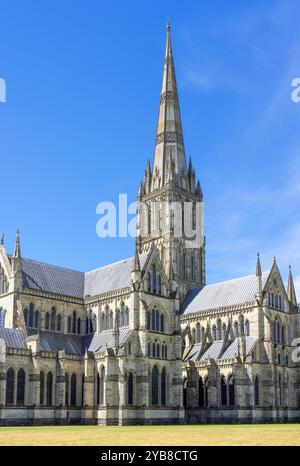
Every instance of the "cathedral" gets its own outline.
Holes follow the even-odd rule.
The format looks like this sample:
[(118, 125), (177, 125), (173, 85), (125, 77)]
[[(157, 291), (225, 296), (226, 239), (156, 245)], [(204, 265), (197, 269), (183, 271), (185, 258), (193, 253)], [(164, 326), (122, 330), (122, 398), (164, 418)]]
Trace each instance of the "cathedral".
[(3, 236), (0, 245), (0, 425), (85, 424), (108, 425), (145, 425), (153, 424), (295, 422), (300, 420), (300, 371), (292, 356), (294, 339), (300, 336), (300, 314), (290, 269), (286, 288), (275, 258), (268, 271), (262, 271), (259, 255), (253, 260), (253, 274), (215, 284), (206, 285), (205, 245), (202, 189), (191, 160), (186, 160), (169, 24), (168, 24), (161, 93), (153, 162), (148, 161), (138, 192), (136, 238), (133, 257), (85, 273), (37, 261), (24, 257), (19, 232), (17, 232), (13, 254), (7, 252)]

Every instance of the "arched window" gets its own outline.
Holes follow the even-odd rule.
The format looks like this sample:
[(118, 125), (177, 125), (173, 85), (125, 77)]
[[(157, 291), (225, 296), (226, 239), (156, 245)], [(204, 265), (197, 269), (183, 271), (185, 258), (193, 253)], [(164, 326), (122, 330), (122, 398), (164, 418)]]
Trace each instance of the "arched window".
[(13, 369), (14, 368), (9, 368), (7, 372), (6, 387), (6, 404), (9, 405), (13, 405), (14, 403), (14, 395), (15, 377), (15, 373)]
[(56, 320), (56, 331), (61, 331), (61, 315), (57, 315)]
[(278, 363), (280, 366), (281, 362), (281, 357), (279, 352), (277, 356)]
[(45, 393), (45, 378), (44, 373), (42, 370), (40, 373), (40, 405), (42, 406), (44, 405)]
[(196, 330), (194, 327), (192, 330), (192, 344), (196, 343)]
[(84, 406), (84, 400), (85, 384), (85, 377), (83, 373), (82, 377), (81, 386), (81, 406)]
[(147, 328), (150, 329), (151, 327), (151, 314), (148, 310), (147, 312)]
[(34, 318), (34, 326), (37, 330), (39, 327), (39, 311), (35, 311)]
[(103, 366), (101, 370), (100, 385), (100, 404), (103, 405), (105, 401), (105, 369)]
[(200, 343), (201, 339), (201, 329), (200, 324), (198, 321), (196, 328), (196, 342), (199, 343)]
[(77, 320), (76, 311), (73, 311), (72, 326), (72, 333), (75, 334), (76, 332), (76, 326)]
[(99, 373), (97, 373), (97, 377), (96, 390), (96, 404), (99, 405), (100, 403), (100, 378)]
[(187, 397), (187, 378), (185, 378), (183, 382), (183, 406), (186, 407), (187, 407), (187, 400), (188, 402)]
[(222, 340), (222, 323), (220, 319), (218, 319), (217, 326), (217, 338), (218, 340)]
[(156, 293), (157, 289), (157, 285), (156, 280), (157, 282), (156, 271), (156, 267), (154, 263), (152, 266), (152, 292), (155, 293)]
[(77, 378), (75, 373), (73, 373), (71, 377), (71, 406), (76, 406), (77, 388)]
[(240, 317), (240, 333), (243, 335), (245, 333), (244, 328), (244, 317), (242, 314)]
[(246, 336), (250, 336), (250, 324), (248, 320), (246, 320), (245, 325), (245, 332)]
[(239, 325), (237, 321), (234, 323), (234, 331), (235, 337), (238, 337), (239, 335)]
[(155, 330), (155, 317), (156, 313), (155, 315), (155, 310), (152, 310), (151, 323), (151, 329), (154, 330)]
[(227, 329), (226, 323), (223, 323), (223, 328), (222, 326), (223, 330), (223, 339), (227, 338), (226, 337)]
[(224, 376), (222, 376), (221, 379), (221, 404), (224, 406), (228, 405), (227, 404), (227, 388), (226, 381)]
[(234, 378), (232, 374), (228, 379), (228, 390), (229, 406), (234, 406), (235, 404), (235, 389)]
[(52, 401), (53, 383), (53, 377), (52, 372), (48, 372), (47, 377), (47, 388), (46, 403), (49, 407), (50, 406), (52, 405)]
[[(92, 312), (90, 312), (89, 325), (89, 332), (90, 334), (94, 333), (93, 322), (93, 316)], [(111, 312), (111, 328), (113, 328), (113, 324), (112, 319), (113, 319), (112, 314)]]
[(159, 402), (158, 395), (158, 370), (156, 366), (154, 366), (152, 370), (151, 383), (152, 402), (152, 406), (157, 406)]
[(68, 318), (67, 330), (68, 328), (68, 333), (71, 333), (72, 329), (72, 319), (70, 315)]
[(276, 325), (276, 338), (277, 336), (276, 341), (279, 342), (280, 342), (281, 338), (281, 329), (279, 320), (277, 320)]
[(69, 404), (69, 377), (68, 373), (65, 373), (65, 406), (68, 406)]
[(45, 319), (45, 329), (48, 330), (50, 329), (50, 317), (49, 312), (46, 312)]
[(162, 369), (161, 378), (161, 405), (164, 406), (166, 405), (166, 372), (165, 368)]
[(24, 320), (27, 327), (28, 325), (28, 310), (26, 309), (25, 308), (23, 312), (24, 318)]
[(198, 405), (199, 407), (203, 407), (204, 405), (204, 386), (203, 382), (202, 377), (199, 377), (198, 384)]
[(155, 358), (156, 356), (156, 345), (154, 342), (152, 345), (152, 357)]
[(158, 275), (158, 294), (161, 294), (162, 292), (162, 286), (161, 277), (162, 276)]
[(34, 325), (34, 305), (31, 303), (30, 302), (29, 309), (29, 320), (28, 325), (31, 329)]
[(148, 272), (148, 281), (147, 279), (148, 283), (148, 292), (151, 292), (151, 287), (152, 283), (151, 278), (151, 274), (152, 273)]
[(129, 326), (129, 312), (128, 308), (126, 308), (125, 313), (126, 326)]
[(109, 316), (109, 329), (113, 329), (113, 313), (114, 312), (110, 311)]
[(124, 313), (125, 313), (124, 309), (124, 305), (122, 303), (121, 307), (120, 316), (120, 327), (124, 327), (125, 325), (125, 318)]
[(51, 310), (51, 330), (55, 331), (56, 327), (56, 309), (53, 307)]
[(130, 372), (128, 376), (127, 387), (128, 400), (128, 405), (133, 405), (133, 374)]
[(209, 381), (207, 377), (204, 382), (204, 386), (205, 388), (204, 392), (205, 396), (205, 406), (207, 407), (209, 406), (209, 402), (208, 393)]
[(155, 326), (155, 330), (159, 331), (160, 325), (160, 317), (159, 310), (156, 310), (156, 319)]
[(260, 403), (260, 397), (259, 380), (257, 376), (256, 375), (254, 382), (254, 402), (257, 407)]
[(164, 316), (165, 315), (161, 314), (160, 319), (160, 331), (163, 332), (164, 332)]
[(25, 372), (22, 368), (20, 369), (19, 370), (17, 376), (17, 405), (24, 405), (25, 403)]
[(217, 339), (217, 330), (215, 325), (213, 325), (212, 330), (212, 336), (214, 341), (218, 340)]
[(160, 358), (160, 346), (158, 342), (157, 345), (156, 352), (157, 358)]
[(279, 397), (279, 406), (283, 405), (282, 404), (282, 389), (281, 378), (281, 374), (279, 373), (278, 377), (278, 381)]
[(283, 325), (281, 328), (281, 341), (284, 345), (286, 339), (285, 334), (285, 328)]

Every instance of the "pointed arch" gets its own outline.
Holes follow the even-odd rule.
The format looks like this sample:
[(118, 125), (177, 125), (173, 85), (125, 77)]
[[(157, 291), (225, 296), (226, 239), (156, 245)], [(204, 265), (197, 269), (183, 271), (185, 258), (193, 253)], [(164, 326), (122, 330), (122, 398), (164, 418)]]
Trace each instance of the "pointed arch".
[(258, 376), (255, 376), (254, 383), (254, 403), (257, 407), (260, 403), (260, 385)]
[(20, 368), (17, 375), (17, 405), (24, 405), (25, 403), (25, 389), (26, 377), (25, 372), (23, 368)]
[(167, 402), (166, 398), (167, 390), (166, 384), (167, 386), (167, 378), (165, 366), (162, 370), (161, 377), (161, 405), (164, 406), (165, 406)]
[(157, 366), (154, 366), (152, 370), (151, 379), (151, 396), (152, 406), (158, 406), (159, 402), (158, 385), (158, 381), (159, 375)]
[(222, 340), (222, 324), (221, 319), (218, 319), (217, 324), (217, 338), (218, 340)]
[(229, 406), (234, 406), (235, 404), (235, 385), (234, 376), (232, 375), (230, 375), (228, 379), (228, 396)]
[(246, 320), (245, 325), (245, 334), (246, 336), (250, 336), (250, 324), (249, 320)]
[(39, 320), (40, 320), (39, 316), (39, 312), (37, 309), (34, 314), (34, 328), (38, 329), (39, 327)]
[(6, 378), (6, 404), (9, 405), (13, 405), (14, 403), (14, 397), (15, 377), (15, 373), (13, 368), (9, 368), (7, 371)]
[(71, 377), (71, 406), (76, 406), (77, 398), (77, 378), (75, 373), (73, 373)]
[(128, 405), (133, 405), (133, 376), (132, 372), (129, 372), (128, 376), (127, 385), (127, 401)]
[(227, 404), (227, 389), (226, 380), (224, 376), (222, 376), (221, 379), (221, 404), (222, 406), (226, 406)]
[(203, 407), (204, 405), (204, 397), (205, 399), (204, 392), (204, 386), (202, 377), (199, 377), (198, 382), (198, 405), (199, 407)]
[(54, 331), (56, 330), (56, 311), (55, 307), (52, 307), (51, 312), (51, 321), (50, 326), (51, 324), (51, 330)]
[(28, 326), (31, 328), (33, 328), (34, 324), (34, 307), (33, 303), (30, 303), (29, 308), (29, 319)]
[(65, 406), (68, 406), (69, 404), (69, 374), (67, 373), (65, 373)]
[(50, 330), (50, 316), (49, 312), (46, 312), (45, 317), (45, 328), (46, 330)]
[(47, 379), (46, 386), (47, 384), (46, 399), (46, 404), (49, 406), (51, 406), (53, 402), (53, 376), (51, 370), (47, 375)]
[(105, 370), (104, 366), (103, 366), (100, 373), (100, 405), (103, 405), (105, 402)]
[(40, 374), (40, 405), (43, 406), (45, 402), (45, 376), (43, 371), (41, 371)]

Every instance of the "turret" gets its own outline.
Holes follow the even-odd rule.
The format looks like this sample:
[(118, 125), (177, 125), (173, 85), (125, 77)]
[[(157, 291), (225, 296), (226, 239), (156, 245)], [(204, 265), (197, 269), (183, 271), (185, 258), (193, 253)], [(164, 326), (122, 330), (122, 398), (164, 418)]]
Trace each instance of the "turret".
[(297, 300), (294, 284), (291, 268), (291, 266), (289, 266), (288, 282), (287, 293), (288, 298), (291, 305), (295, 307), (298, 305)]

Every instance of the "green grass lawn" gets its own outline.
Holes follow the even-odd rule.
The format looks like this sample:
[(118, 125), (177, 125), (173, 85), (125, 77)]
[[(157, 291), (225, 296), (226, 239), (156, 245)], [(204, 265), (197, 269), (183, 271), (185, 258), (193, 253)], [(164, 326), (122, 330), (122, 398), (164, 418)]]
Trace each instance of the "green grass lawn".
[(97, 426), (66, 426), (32, 427), (0, 427), (0, 446), (47, 445), (70, 446), (74, 445), (102, 446), (106, 445), (135, 446), (173, 446), (236, 445), (291, 445), (295, 446), (300, 445), (300, 424), (270, 424), (266, 425), (228, 425), (150, 426), (107, 427)]

